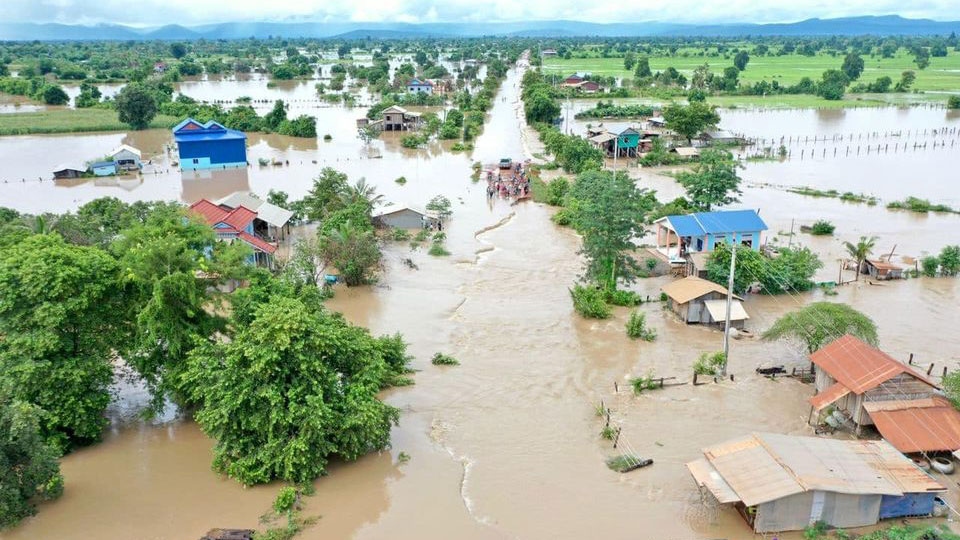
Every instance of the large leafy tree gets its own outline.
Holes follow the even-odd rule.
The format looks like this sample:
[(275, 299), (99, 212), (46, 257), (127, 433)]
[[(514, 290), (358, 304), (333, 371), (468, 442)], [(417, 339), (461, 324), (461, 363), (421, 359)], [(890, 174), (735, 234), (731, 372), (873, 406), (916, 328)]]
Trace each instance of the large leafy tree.
[(44, 410), (41, 422), (43, 436), (60, 450), (97, 440), (105, 423), (104, 411), (110, 400), (108, 388), (112, 381), (111, 360), (120, 337), (117, 281), (119, 270), (115, 260), (97, 248), (69, 245), (56, 234), (30, 236), (6, 248), (0, 256), (0, 359), (0, 378), (13, 399), (36, 405)]
[(390, 372), (376, 341), (363, 329), (351, 326), (340, 317), (286, 295), (272, 295), (263, 303), (247, 304), (248, 324), (237, 325), (234, 337), (226, 343), (204, 343), (190, 353), (189, 367), (181, 379), (200, 407), (195, 418), (205, 432), (216, 440), (214, 468), (248, 485), (279, 479), (295, 482), (308, 482), (323, 474), (332, 455), (351, 460), (388, 446), (391, 426), (399, 420), (398, 410), (379, 401), (376, 395)]
[(859, 54), (852, 52), (847, 54), (842, 65), (841, 70), (846, 76), (848, 80), (853, 81), (858, 79), (864, 70), (864, 61)]
[(15, 525), (22, 519), (33, 514), (36, 502), (56, 498), (63, 492), (63, 479), (60, 473), (57, 450), (43, 440), (40, 427), (41, 410), (37, 407), (21, 401), (13, 401), (0, 389), (0, 529)]
[(115, 104), (120, 122), (127, 124), (133, 129), (138, 130), (147, 128), (157, 113), (158, 104), (155, 93), (141, 83), (131, 83), (124, 87), (117, 95), (115, 99)]
[(856, 244), (846, 241), (843, 244), (849, 256), (857, 262), (856, 278), (857, 282), (859, 279), (863, 263), (871, 254), (878, 238), (874, 236), (868, 237), (862, 235)]
[(657, 205), (654, 193), (648, 190), (638, 188), (633, 180), (624, 172), (589, 171), (580, 175), (570, 189), (568, 197), (576, 201), (572, 225), (581, 233), (583, 244), (582, 251), (587, 261), (585, 276), (588, 280), (601, 284), (611, 290), (615, 289), (618, 281), (632, 282), (639, 266), (630, 253), (635, 247), (631, 240), (643, 236), (646, 217)]
[(719, 124), (721, 118), (714, 107), (703, 102), (693, 102), (688, 105), (672, 104), (664, 108), (663, 115), (669, 128), (676, 133), (686, 138), (689, 142), (700, 133)]
[[(811, 289), (814, 285), (812, 279), (816, 271), (822, 267), (822, 263), (815, 253), (806, 247), (782, 248), (778, 258), (769, 258), (754, 250), (747, 248), (738, 249), (734, 273), (734, 293), (744, 293), (752, 284), (759, 284), (761, 292), (765, 294), (789, 294)], [(707, 262), (707, 271), (708, 279), (724, 286), (728, 285), (731, 250), (726, 243), (716, 245)]]
[(813, 353), (834, 340), (846, 334), (851, 334), (872, 345), (878, 345), (877, 327), (869, 317), (845, 304), (826, 302), (816, 302), (781, 317), (763, 335), (763, 339), (770, 340), (790, 339), (802, 343), (809, 353)]
[(698, 211), (709, 211), (715, 206), (727, 205), (739, 201), (736, 196), (742, 193), (739, 188), (741, 179), (737, 173), (738, 165), (729, 151), (717, 149), (707, 149), (702, 152), (698, 163), (689, 171), (683, 171), (677, 175), (678, 182), (683, 185), (693, 208)]
[(216, 297), (211, 291), (217, 284), (232, 278), (243, 277), (248, 268), (243, 262), (249, 251), (244, 245), (217, 242), (210, 227), (178, 208), (161, 207), (149, 215), (145, 221), (126, 230), (111, 246), (121, 265), (120, 281), (125, 297), (126, 319), (131, 321), (130, 338), (122, 348), (123, 358), (139, 372), (153, 392), (155, 408), (159, 409), (179, 371), (183, 369), (186, 356), (198, 339), (208, 338), (224, 327), (225, 320), (216, 313)]
[[(337, 269), (346, 285), (355, 286), (370, 283), (373, 279), (373, 274), (381, 259), (381, 252), (374, 234), (369, 228), (356, 225), (354, 221), (347, 221), (342, 223), (336, 228), (321, 232), (319, 239), (319, 252), (324, 261)], [(370, 218), (365, 218), (368, 223)]]
[(346, 174), (329, 167), (325, 167), (314, 181), (311, 189), (300, 203), (306, 218), (315, 221), (324, 219), (331, 213), (344, 207), (342, 195), (349, 189), (348, 178)]

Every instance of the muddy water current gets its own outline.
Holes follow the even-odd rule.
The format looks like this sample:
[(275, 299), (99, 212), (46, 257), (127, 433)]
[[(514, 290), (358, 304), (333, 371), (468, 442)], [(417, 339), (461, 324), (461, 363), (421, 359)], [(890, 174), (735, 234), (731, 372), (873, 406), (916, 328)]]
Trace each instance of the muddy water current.
[[(416, 385), (387, 391), (383, 398), (403, 411), (390, 451), (331, 467), (307, 502), (306, 513), (321, 518), (300, 536), (305, 539), (545, 538), (736, 539), (753, 536), (737, 513), (704, 505), (683, 464), (698, 457), (703, 446), (754, 431), (811, 435), (806, 419), (812, 387), (787, 378), (774, 381), (753, 374), (758, 365), (807, 366), (795, 345), (741, 340), (732, 342), (730, 370), (737, 380), (694, 387), (689, 384), (635, 396), (625, 390), (629, 377), (648, 373), (688, 380), (694, 358), (722, 346), (719, 332), (679, 323), (653, 302), (640, 306), (659, 338), (652, 343), (630, 341), (624, 336), (625, 308), (606, 321), (587, 321), (574, 314), (567, 289), (581, 271), (578, 237), (550, 222), (550, 207), (485, 198), (484, 185), (470, 183), (470, 162), (516, 157), (536, 143), (518, 127), (518, 74), (511, 70), (472, 155), (451, 153), (436, 143), (422, 150), (404, 150), (392, 136), (365, 149), (354, 136), (354, 120), (364, 109), (315, 109), (320, 133), (332, 133), (331, 143), (251, 134), (249, 159), (273, 158), (290, 164), (197, 174), (175, 172), (168, 149), (169, 133), (156, 131), (127, 134), (0, 138), (0, 204), (28, 211), (66, 211), (99, 196), (192, 201), (247, 189), (263, 194), (272, 187), (301, 197), (321, 166), (331, 166), (374, 183), (389, 202), (419, 204), (440, 193), (455, 201), (446, 244), (452, 256), (437, 259), (401, 243), (386, 246), (383, 277), (375, 287), (339, 290), (328, 306), (376, 333), (401, 332), (411, 345)], [(213, 527), (255, 527), (279, 488), (277, 484), (246, 489), (209, 471), (211, 442), (187, 419), (145, 424), (117, 405), (104, 442), (63, 458), (67, 488), (63, 499), (42, 506), (38, 515), (0, 538), (190, 539)], [(748, 163), (741, 206), (759, 208), (770, 226), (768, 241), (809, 244), (827, 263), (818, 279), (837, 280), (842, 240), (876, 233), (880, 250), (916, 256), (959, 241), (960, 215), (921, 216), (829, 199), (809, 199), (770, 185), (808, 185), (811, 176), (886, 198), (929, 192), (941, 200), (960, 200), (955, 171), (960, 154), (945, 148), (939, 162), (920, 152), (899, 155), (912, 173), (905, 178), (890, 178), (891, 162), (863, 157), (843, 173), (834, 171), (843, 161), (792, 158), (782, 163)], [(779, 316), (815, 299), (846, 301), (878, 322), (882, 346), (893, 356), (942, 365), (960, 365), (960, 334), (956, 330), (960, 291), (957, 279), (915, 279), (878, 285), (854, 284), (840, 287), (836, 298), (817, 293), (778, 297), (748, 296), (749, 328), (762, 331)], [(139, 146), (154, 163), (142, 178), (57, 184), (47, 179), (52, 162), (100, 155), (122, 141)], [(759, 138), (780, 124), (811, 135), (881, 129), (857, 111), (824, 128), (808, 112), (724, 114), (730, 128)], [(602, 460), (624, 451), (654, 459), (654, 466), (623, 475), (609, 471)], [(655, 188), (663, 199), (681, 192), (662, 170), (629, 169), (642, 186)], [(821, 217), (837, 224), (836, 238), (779, 235)], [(612, 409), (611, 424), (622, 428), (618, 449), (597, 437), (604, 423), (593, 412), (600, 401)], [(956, 125), (958, 120), (913, 111), (882, 113), (903, 124)], [(634, 289), (655, 298), (669, 276), (641, 280)], [(429, 357), (437, 351), (457, 356), (460, 367), (432, 367)], [(766, 126), (765, 114), (783, 114)], [(400, 263), (409, 256), (419, 269)]]

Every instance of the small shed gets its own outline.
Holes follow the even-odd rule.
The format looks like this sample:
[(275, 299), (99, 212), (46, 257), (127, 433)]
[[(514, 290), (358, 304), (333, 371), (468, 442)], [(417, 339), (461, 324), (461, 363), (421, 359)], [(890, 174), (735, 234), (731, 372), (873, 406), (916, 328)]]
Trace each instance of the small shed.
[(725, 130), (714, 130), (716, 131), (704, 132), (699, 138), (707, 144), (718, 145), (739, 145), (745, 142), (743, 138)]
[(55, 179), (69, 179), (82, 177), (88, 170), (87, 166), (79, 163), (63, 163), (56, 166), (53, 171), (53, 175)]
[(737, 510), (756, 533), (763, 533), (801, 530), (813, 523), (820, 521), (837, 528), (850, 528), (875, 525), (880, 519), (909, 516), (926, 516), (932, 513), (934, 496), (947, 490), (885, 441), (855, 441), (761, 433), (756, 433), (702, 449), (704, 458), (686, 464), (702, 494)]
[(600, 91), (601, 88), (598, 82), (587, 80), (589, 81), (583, 81), (576, 86), (579, 91), (590, 94)]
[[(723, 325), (726, 320), (726, 300), (728, 293), (727, 289), (713, 282), (693, 276), (689, 276), (670, 283), (660, 289), (667, 295), (667, 308), (674, 312), (684, 323), (693, 324)], [(742, 299), (734, 294), (731, 306), (730, 320), (733, 327), (742, 329), (749, 317), (742, 305)]]
[(656, 128), (665, 128), (667, 121), (661, 116), (652, 116), (647, 121), (650, 126)]
[(698, 159), (700, 155), (699, 149), (694, 147), (675, 147), (668, 152), (673, 153), (679, 157), (685, 160), (691, 160)]
[(95, 162), (90, 165), (90, 169), (95, 176), (106, 176), (115, 175), (117, 172), (117, 167), (114, 161), (102, 161), (98, 162)]
[(108, 155), (116, 165), (118, 170), (137, 170), (141, 168), (141, 162), (142, 156), (141, 151), (131, 146), (125, 144), (121, 144)]
[(403, 229), (425, 229), (430, 228), (437, 222), (437, 218), (420, 209), (405, 205), (393, 205), (382, 209), (374, 213), (372, 217), (374, 223), (379, 226), (383, 227)]
[(866, 274), (879, 281), (884, 280), (899, 279), (903, 279), (903, 268), (889, 262), (876, 259), (868, 259), (864, 260), (860, 270), (862, 274)]

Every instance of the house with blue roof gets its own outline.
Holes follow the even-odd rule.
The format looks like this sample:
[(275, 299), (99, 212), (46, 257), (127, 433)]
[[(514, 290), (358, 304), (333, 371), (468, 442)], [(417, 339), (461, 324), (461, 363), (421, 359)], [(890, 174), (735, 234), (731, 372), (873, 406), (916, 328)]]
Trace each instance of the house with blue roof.
[(434, 90), (434, 85), (430, 80), (414, 78), (407, 83), (407, 92), (412, 94), (423, 93), (430, 95)]
[(729, 211), (702, 212), (685, 215), (666, 216), (655, 221), (657, 238), (657, 250), (668, 258), (672, 264), (685, 262), (688, 256), (713, 251), (716, 245), (722, 242), (729, 244), (736, 242), (743, 247), (747, 247), (758, 252), (761, 245), (761, 232), (769, 229), (756, 210), (735, 210)]
[(174, 139), (178, 147), (180, 167), (184, 170), (243, 167), (247, 167), (246, 146), (246, 135), (240, 131), (229, 129), (212, 120), (202, 124), (192, 118), (188, 118), (173, 128)]

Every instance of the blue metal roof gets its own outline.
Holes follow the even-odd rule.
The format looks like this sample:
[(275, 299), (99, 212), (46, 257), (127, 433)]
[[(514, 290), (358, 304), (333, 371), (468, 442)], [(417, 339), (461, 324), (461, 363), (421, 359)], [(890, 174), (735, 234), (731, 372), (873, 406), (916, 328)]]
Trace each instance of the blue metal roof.
[[(188, 118), (183, 121), (173, 128), (174, 137), (177, 142), (194, 141), (226, 140), (237, 139), (246, 139), (246, 135), (240, 131), (229, 129), (218, 123), (212, 120), (203, 124), (191, 118)], [(197, 128), (183, 129), (190, 124), (198, 126)]]
[(101, 162), (96, 162), (91, 164), (90, 167), (94, 169), (99, 168), (106, 167), (115, 168), (115, 163), (111, 161), (99, 161)]
[(680, 236), (702, 236), (708, 234), (722, 234), (734, 232), (757, 232), (769, 229), (755, 210), (738, 210), (734, 211), (701, 212), (688, 215), (678, 215), (666, 217), (674, 231)]

